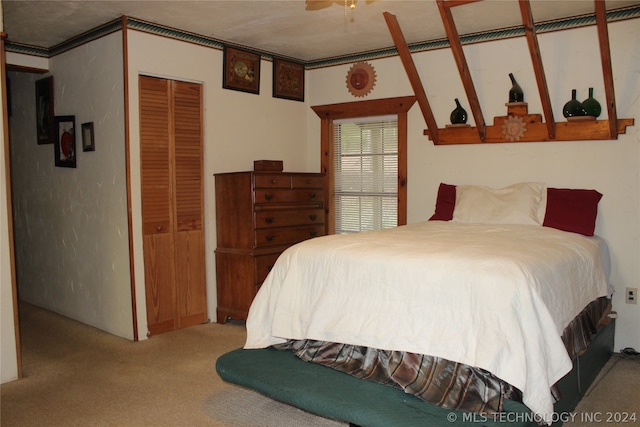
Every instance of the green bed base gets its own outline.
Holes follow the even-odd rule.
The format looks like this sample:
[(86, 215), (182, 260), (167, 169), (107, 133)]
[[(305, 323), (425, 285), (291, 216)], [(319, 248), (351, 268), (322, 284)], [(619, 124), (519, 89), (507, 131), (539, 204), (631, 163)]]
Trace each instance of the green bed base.
[[(496, 418), (447, 409), (428, 403), (397, 388), (360, 379), (328, 367), (303, 361), (290, 352), (268, 348), (253, 350), (237, 349), (219, 357), (216, 363), (216, 369), (222, 380), (255, 390), (266, 396), (323, 417), (349, 423), (355, 426), (378, 427), (400, 426), (404, 427), (459, 426), (491, 426), (531, 427), (538, 426), (528, 408), (521, 403), (509, 400), (505, 402), (505, 413)], [(554, 407), (556, 414), (573, 411), (612, 353), (615, 321), (613, 320), (594, 337), (586, 352), (574, 361), (574, 369), (558, 383), (563, 398)], [(553, 422), (553, 427), (562, 426), (562, 417)]]
[(238, 349), (223, 355), (216, 361), (216, 369), (223, 380), (255, 390), (269, 397), (323, 417), (349, 423), (356, 426), (377, 427), (400, 426), (404, 427), (447, 426), (536, 426), (531, 420), (530, 411), (520, 403), (507, 400), (502, 420), (443, 408), (426, 402), (397, 388), (360, 379), (328, 367), (303, 361), (290, 352), (268, 348), (253, 350)]
[[(575, 358), (573, 362), (574, 367), (570, 372), (557, 383), (559, 389), (561, 394), (561, 398), (554, 406), (554, 410), (556, 414), (560, 414), (573, 411), (594, 381), (602, 368), (607, 362), (613, 353), (615, 329), (615, 318), (612, 318), (607, 325), (602, 328), (593, 338), (585, 352), (581, 355)], [(559, 421), (554, 423), (552, 427), (558, 427), (563, 424)]]

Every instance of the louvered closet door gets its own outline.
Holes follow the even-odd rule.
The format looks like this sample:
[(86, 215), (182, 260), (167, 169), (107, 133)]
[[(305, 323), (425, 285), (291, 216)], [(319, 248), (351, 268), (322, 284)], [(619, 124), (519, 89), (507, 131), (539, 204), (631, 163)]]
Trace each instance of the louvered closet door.
[(205, 260), (203, 219), (203, 192), (202, 107), (202, 86), (198, 84), (179, 82), (174, 82), (175, 166), (176, 234), (176, 280), (179, 285), (177, 297), (179, 327), (184, 327), (205, 322), (207, 317), (205, 278)]
[(140, 77), (141, 184), (142, 188), (143, 242), (148, 329), (150, 335), (177, 329), (206, 321), (205, 264), (203, 218), (201, 86), (197, 84), (173, 81), (149, 77)]

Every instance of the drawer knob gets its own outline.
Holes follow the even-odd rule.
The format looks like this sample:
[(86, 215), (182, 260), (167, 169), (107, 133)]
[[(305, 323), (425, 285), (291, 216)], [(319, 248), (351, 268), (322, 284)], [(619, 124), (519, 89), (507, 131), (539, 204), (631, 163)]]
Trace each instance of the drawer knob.
[(315, 199), (316, 197), (315, 191), (314, 193), (310, 193), (309, 196), (310, 199)]
[(277, 182), (277, 180), (276, 179), (272, 179), (271, 183), (274, 184), (278, 183)]
[(275, 236), (273, 235), (268, 235), (270, 236), (266, 236), (266, 240), (270, 242), (272, 242), (275, 238)]
[(157, 230), (158, 232), (162, 231), (162, 227), (160, 224), (158, 227), (157, 225)]
[(274, 223), (275, 219), (276, 218), (270, 217), (268, 217), (265, 219), (266, 223), (270, 224)]
[(312, 231), (309, 233), (311, 237), (315, 237), (317, 236), (317, 232), (316, 231)]
[(307, 184), (312, 184), (312, 180), (310, 179), (308, 179), (307, 182)]
[(272, 194), (265, 194), (265, 196), (264, 196), (266, 200), (270, 200), (274, 197), (273, 196)]
[(315, 214), (313, 214), (308, 217), (313, 221), (315, 221), (317, 219), (317, 215)]

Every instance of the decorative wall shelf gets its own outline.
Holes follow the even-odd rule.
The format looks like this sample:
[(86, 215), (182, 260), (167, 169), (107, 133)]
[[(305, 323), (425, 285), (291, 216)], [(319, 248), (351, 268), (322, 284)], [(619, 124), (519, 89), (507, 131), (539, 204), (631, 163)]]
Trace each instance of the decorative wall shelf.
[(450, 8), (481, 0), (437, 0), (442, 19), (456, 64), (458, 68), (476, 126), (449, 126), (438, 128), (428, 100), (404, 37), (395, 16), (387, 12), (383, 14), (401, 60), (404, 66), (427, 125), (424, 133), (437, 145), (489, 143), (534, 142), (584, 140), (616, 140), (618, 135), (626, 133), (626, 127), (634, 125), (634, 119), (618, 119), (616, 111), (605, 2), (601, 0), (595, 0), (595, 11), (605, 90), (608, 120), (589, 120), (577, 122), (555, 122), (552, 109), (531, 10), (529, 0), (519, 0), (523, 24), (531, 57), (544, 115), (527, 113), (526, 103), (507, 105), (508, 109), (507, 116), (495, 117), (492, 125), (487, 126), (484, 119)]
[[(494, 117), (492, 125), (485, 127), (485, 136), (484, 140), (480, 138), (477, 127), (454, 125), (448, 125), (443, 129), (438, 129), (438, 140), (433, 143), (437, 145), (471, 144), (486, 143), (532, 142), (586, 140), (607, 140), (611, 139), (609, 131), (610, 124), (609, 120), (597, 120), (593, 117), (579, 117), (580, 120), (561, 122), (555, 122), (555, 138), (549, 138), (547, 125), (542, 120), (542, 114), (528, 114), (525, 106), (507, 106), (507, 116)], [(634, 119), (617, 119), (617, 126), (616, 135), (626, 133), (626, 127), (634, 125)], [(423, 134), (430, 136), (429, 130), (425, 130)]]

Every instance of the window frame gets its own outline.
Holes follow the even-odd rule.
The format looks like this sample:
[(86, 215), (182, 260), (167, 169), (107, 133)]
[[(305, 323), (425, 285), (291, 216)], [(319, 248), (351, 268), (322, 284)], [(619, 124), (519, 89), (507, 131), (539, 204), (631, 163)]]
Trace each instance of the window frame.
[(408, 112), (416, 100), (415, 95), (407, 97), (400, 97), (316, 106), (311, 107), (321, 120), (321, 171), (324, 175), (324, 189), (325, 221), (327, 234), (335, 234), (334, 187), (335, 179), (333, 141), (334, 126), (333, 121), (340, 119), (354, 119), (373, 116), (398, 115), (398, 197), (397, 222), (398, 226), (407, 224), (407, 158)]

